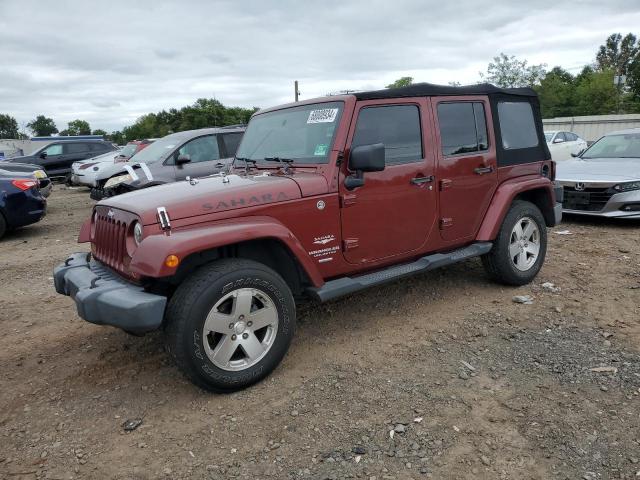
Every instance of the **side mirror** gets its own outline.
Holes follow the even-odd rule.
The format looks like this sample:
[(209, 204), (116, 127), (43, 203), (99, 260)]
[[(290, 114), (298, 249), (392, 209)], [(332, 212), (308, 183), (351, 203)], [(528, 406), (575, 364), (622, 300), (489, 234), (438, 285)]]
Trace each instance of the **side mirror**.
[(571, 153), (571, 155), (573, 158), (577, 158), (581, 157), (585, 150), (586, 149), (582, 149), (577, 153)]
[(39, 157), (43, 159), (45, 159), (47, 157), (47, 153), (48, 152), (44, 151), (40, 153)]
[(565, 141), (561, 138), (557, 138), (555, 139), (554, 139), (552, 143), (555, 144), (562, 143)]
[(375, 172), (385, 170), (385, 147), (383, 143), (377, 143), (375, 144), (363, 145), (355, 147), (351, 150), (348, 165), (350, 169), (356, 172), (345, 179), (345, 187), (350, 190), (364, 185), (364, 180), (363, 176), (364, 172)]
[(191, 160), (190, 155), (186, 154), (182, 154), (178, 155), (175, 161), (176, 165), (180, 166), (185, 164), (191, 162)]

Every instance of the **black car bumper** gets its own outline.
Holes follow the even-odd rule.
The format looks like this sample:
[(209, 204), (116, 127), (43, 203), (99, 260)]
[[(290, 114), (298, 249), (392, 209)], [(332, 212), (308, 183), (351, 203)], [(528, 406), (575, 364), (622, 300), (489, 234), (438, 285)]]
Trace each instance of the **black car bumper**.
[(54, 268), (54, 278), (55, 288), (58, 293), (70, 296), (74, 299), (79, 316), (85, 320), (95, 324), (115, 326), (133, 334), (143, 334), (157, 329), (161, 326), (167, 301), (166, 297), (145, 292), (143, 287), (133, 284), (118, 276), (99, 262), (90, 258), (88, 253), (74, 253), (63, 263)]

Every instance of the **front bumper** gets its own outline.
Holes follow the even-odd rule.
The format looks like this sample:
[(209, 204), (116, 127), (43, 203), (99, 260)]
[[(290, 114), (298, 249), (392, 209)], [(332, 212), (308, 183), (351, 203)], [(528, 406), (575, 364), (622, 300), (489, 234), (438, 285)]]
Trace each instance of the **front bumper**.
[(63, 263), (54, 268), (54, 282), (56, 291), (61, 294), (71, 296), (75, 301), (79, 316), (90, 323), (115, 326), (133, 334), (142, 334), (156, 330), (161, 326), (167, 301), (166, 297), (145, 292), (143, 287), (131, 283), (120, 277), (99, 262), (90, 258), (90, 253), (74, 253)]
[(611, 195), (601, 209), (597, 210), (583, 210), (567, 208), (563, 208), (563, 212), (570, 214), (611, 218), (632, 219), (640, 219), (640, 190), (633, 190), (626, 192), (622, 192)]

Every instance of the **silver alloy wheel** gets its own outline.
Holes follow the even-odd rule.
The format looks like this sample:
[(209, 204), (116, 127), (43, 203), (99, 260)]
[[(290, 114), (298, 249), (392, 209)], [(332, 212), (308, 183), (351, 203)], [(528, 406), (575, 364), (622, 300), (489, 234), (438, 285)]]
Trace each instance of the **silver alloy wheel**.
[(510, 239), (509, 252), (510, 258), (514, 266), (521, 271), (527, 271), (534, 265), (538, 257), (540, 250), (540, 231), (536, 222), (531, 217), (522, 217), (517, 222), (512, 231)]
[(241, 288), (232, 291), (222, 297), (212, 308), (206, 318), (203, 329), (203, 341), (205, 350), (208, 357), (217, 367), (229, 371), (240, 371), (251, 367), (261, 360), (271, 348), (275, 340), (278, 328), (278, 311), (273, 301), (267, 294), (260, 290), (252, 288)]

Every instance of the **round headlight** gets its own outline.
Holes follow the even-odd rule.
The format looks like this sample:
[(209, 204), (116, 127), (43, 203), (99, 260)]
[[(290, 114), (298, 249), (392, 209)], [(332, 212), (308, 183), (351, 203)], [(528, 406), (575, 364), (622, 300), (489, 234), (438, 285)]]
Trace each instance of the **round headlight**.
[(136, 245), (140, 244), (143, 238), (143, 229), (142, 225), (138, 222), (136, 222), (133, 230), (134, 238)]

